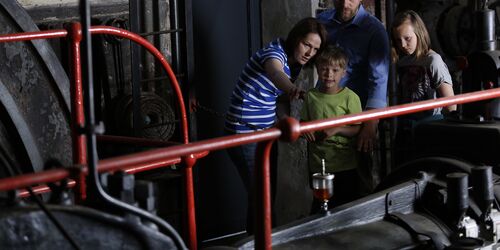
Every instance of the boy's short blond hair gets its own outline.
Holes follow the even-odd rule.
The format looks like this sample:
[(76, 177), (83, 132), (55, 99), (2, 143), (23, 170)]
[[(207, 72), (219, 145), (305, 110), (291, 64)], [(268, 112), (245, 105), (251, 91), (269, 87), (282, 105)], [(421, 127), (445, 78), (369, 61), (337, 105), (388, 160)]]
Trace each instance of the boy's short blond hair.
[(329, 45), (318, 55), (315, 62), (317, 68), (321, 65), (328, 64), (336, 64), (340, 67), (344, 69), (346, 69), (348, 64), (348, 58), (346, 54), (343, 49), (337, 46)]

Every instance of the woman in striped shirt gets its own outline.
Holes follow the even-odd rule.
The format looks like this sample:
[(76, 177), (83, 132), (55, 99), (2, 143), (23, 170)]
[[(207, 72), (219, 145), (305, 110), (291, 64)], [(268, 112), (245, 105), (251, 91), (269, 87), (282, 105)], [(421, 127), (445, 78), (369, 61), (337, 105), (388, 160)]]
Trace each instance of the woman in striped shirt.
[[(232, 94), (230, 106), (226, 115), (225, 126), (226, 131), (231, 134), (248, 133), (269, 128), (274, 125), (276, 118), (276, 103), (277, 97), (284, 93), (288, 94), (291, 99), (298, 99), (305, 93), (301, 88), (293, 84), (303, 66), (312, 62), (318, 52), (326, 44), (326, 29), (314, 18), (305, 18), (298, 22), (291, 30), (285, 40), (280, 38), (273, 40), (270, 44), (256, 52), (249, 60), (242, 71)], [(256, 144), (254, 143), (228, 149), (229, 156), (238, 169), (240, 175), (248, 192), (249, 198), (249, 203), (247, 215), (247, 233), (253, 233), (251, 217), (252, 212), (253, 172), (255, 157)]]

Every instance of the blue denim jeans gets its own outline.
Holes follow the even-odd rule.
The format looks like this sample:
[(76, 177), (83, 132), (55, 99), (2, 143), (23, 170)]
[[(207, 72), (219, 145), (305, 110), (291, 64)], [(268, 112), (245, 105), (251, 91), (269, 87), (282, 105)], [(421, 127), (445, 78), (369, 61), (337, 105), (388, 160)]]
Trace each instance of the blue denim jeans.
[(253, 189), (254, 183), (253, 179), (254, 173), (255, 159), (255, 155), (257, 143), (252, 143), (250, 144), (243, 145), (236, 147), (228, 148), (227, 151), (231, 160), (236, 166), (238, 170), (240, 176), (245, 186), (246, 190), (250, 193)]
[[(257, 143), (252, 143), (226, 149), (232, 162), (235, 165), (242, 180), (248, 195), (247, 200), (247, 224), (246, 229), (248, 234), (253, 234), (255, 201), (254, 196), (254, 188), (255, 182), (254, 177), (255, 173), (254, 169), (256, 160), (255, 158)], [(277, 168), (276, 142), (272, 148), (270, 160), (271, 196), (272, 204), (275, 196)], [(227, 132), (225, 133), (229, 135), (233, 133)], [(271, 212), (275, 212), (273, 208)], [(274, 221), (275, 216), (272, 216)]]

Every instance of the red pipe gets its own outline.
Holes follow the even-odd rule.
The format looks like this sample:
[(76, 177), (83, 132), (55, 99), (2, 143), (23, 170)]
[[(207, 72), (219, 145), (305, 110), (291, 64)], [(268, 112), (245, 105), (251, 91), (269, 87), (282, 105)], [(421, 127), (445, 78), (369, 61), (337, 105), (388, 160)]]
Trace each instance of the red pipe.
[[(163, 56), (152, 44), (142, 37), (129, 31), (117, 28), (105, 26), (95, 26), (90, 28), (91, 34), (108, 34), (126, 38), (143, 46), (158, 59), (166, 71), (171, 83), (171, 85), (175, 92), (178, 100), (180, 111), (183, 140), (185, 144), (189, 144), (187, 117), (182, 93), (175, 75), (166, 59)], [(197, 248), (195, 213), (194, 208), (195, 204), (194, 197), (194, 191), (192, 176), (192, 167), (186, 161), (185, 178), (186, 200), (188, 212), (188, 236), (190, 249), (196, 250)]]
[[(71, 43), (72, 72), (73, 80), (70, 86), (71, 102), (71, 120), (73, 152), (73, 165), (83, 166), (87, 164), (87, 155), (85, 135), (78, 132), (80, 128), (84, 127), (85, 121), (83, 98), (82, 76), (81, 69), (81, 54), (80, 45), (82, 38), (82, 32), (80, 23), (72, 23), (70, 27)], [(77, 202), (81, 202), (85, 200), (87, 195), (86, 190), (85, 174), (81, 170), (76, 175), (76, 192)]]
[[(245, 134), (239, 134), (220, 137), (164, 148), (155, 149), (131, 154), (104, 159), (99, 162), (99, 170), (104, 164), (108, 169), (99, 171), (112, 171), (108, 166), (113, 166), (113, 170), (124, 169), (135, 166), (148, 164), (170, 160), (174, 161), (191, 154), (202, 154), (208, 152), (246, 144), (268, 140), (276, 139), (282, 136), (287, 136), (287, 130), (293, 132), (295, 129), (287, 129), (284, 127), (280, 129), (276, 128), (271, 128), (266, 130)], [(300, 132), (315, 131), (333, 127), (362, 122), (367, 120), (378, 119), (417, 112), (433, 108), (478, 101), (500, 97), (500, 88), (493, 89), (468, 93), (454, 96), (419, 102), (371, 110), (356, 114), (301, 123), (299, 128)], [(44, 179), (38, 178), (38, 181), (33, 182), (28, 180), (18, 181), (9, 181), (12, 177), (0, 179), (0, 191), (25, 187), (37, 183), (43, 183), (60, 180), (67, 177), (67, 175), (58, 179), (53, 175), (59, 175), (68, 171), (64, 169), (54, 169), (37, 173), (51, 178)], [(25, 174), (16, 177), (22, 177), (33, 174)]]
[(70, 176), (70, 169), (50, 169), (52, 170), (47, 170), (35, 173), (31, 173), (10, 177), (0, 179), (0, 191), (5, 191), (9, 190), (22, 188), (38, 184), (45, 183), (56, 182), (64, 179)]
[(186, 157), (183, 160), (186, 166), (184, 171), (185, 175), (185, 181), (186, 195), (188, 198), (186, 202), (187, 215), (188, 235), (188, 249), (197, 249), (197, 240), (195, 211), (194, 190), (193, 178), (192, 169), (196, 162), (196, 155), (191, 154)]
[(271, 221), (271, 203), (270, 172), (270, 162), (269, 162), (272, 146), (275, 140), (270, 140), (257, 143), (255, 167), (255, 191), (256, 197), (261, 197), (261, 199), (256, 199), (255, 215), (255, 243), (256, 249), (271, 249), (272, 243), (271, 232), (272, 228)]
[[(40, 194), (47, 193), (51, 191), (49, 187), (46, 185), (40, 185), (32, 187), (33, 192), (36, 194)], [(29, 197), (30, 195), (30, 193), (25, 189), (21, 189), (19, 192), (19, 196), (22, 198)], [(74, 187), (76, 184), (77, 183), (73, 180), (69, 179), (67, 185), (70, 188)]]
[[(169, 160), (176, 160), (180, 161), (180, 157), (192, 154), (206, 152), (256, 142), (275, 139), (281, 136), (289, 138), (293, 138), (297, 130), (301, 132), (308, 131), (314, 131), (353, 123), (357, 123), (373, 119), (378, 119), (417, 112), (444, 106), (484, 100), (493, 98), (500, 97), (500, 89), (494, 89), (475, 92), (409, 104), (394, 106), (385, 108), (366, 111), (358, 114), (345, 116), (302, 123), (298, 129), (288, 123), (281, 126), (281, 130), (277, 128), (273, 128), (246, 134), (233, 135), (180, 145), (131, 154), (107, 159), (100, 161), (99, 166), (101, 171), (108, 171), (128, 168), (133, 166), (158, 163), (162, 164)], [(15, 189), (41, 183), (55, 182), (69, 177), (69, 170), (61, 168), (39, 172), (35, 174), (27, 174), (6, 178), (0, 179), (0, 191)], [(255, 247), (265, 248), (267, 246), (263, 245)], [(104, 165), (107, 169), (101, 169)]]
[[(29, 173), (0, 179), (0, 191), (4, 191), (23, 188), (38, 184), (56, 182), (71, 177), (75, 168), (62, 168), (47, 170), (35, 173)], [(98, 172), (112, 172), (122, 170), (128, 173), (135, 173), (147, 170), (149, 170), (169, 165), (177, 164), (181, 162), (181, 158), (177, 157), (154, 162), (145, 162), (142, 164), (127, 164), (122, 161), (113, 161), (108, 159), (99, 161), (98, 166)], [(79, 170), (84, 176), (87, 174), (87, 168), (84, 167)]]
[(71, 49), (73, 62), (72, 66), (73, 84), (71, 84), (71, 96), (72, 104), (71, 102), (72, 117), (71, 115), (72, 123), (73, 149), (73, 160), (75, 164), (87, 164), (85, 136), (77, 132), (80, 128), (84, 126), (85, 122), (83, 102), (83, 89), (82, 84), (81, 61), (81, 56), (80, 43), (82, 39), (81, 23), (72, 23), (71, 28)]
[(136, 34), (129, 31), (123, 29), (106, 26), (94, 26), (90, 28), (91, 34), (106, 34), (126, 38), (139, 44), (145, 48), (158, 59), (166, 71), (169, 78), (171, 82), (171, 85), (175, 92), (180, 107), (181, 124), (184, 144), (189, 142), (188, 135), (188, 130), (187, 117), (182, 93), (178, 83), (175, 75), (170, 66), (168, 62), (158, 49), (142, 37)]
[(142, 138), (132, 137), (123, 136), (105, 135), (97, 135), (97, 140), (98, 142), (107, 143), (126, 144), (135, 145), (133, 146), (155, 147), (162, 147), (175, 145), (179, 145), (179, 143), (175, 142), (167, 141), (155, 140)]
[[(73, 144), (73, 157), (75, 165), (82, 165), (87, 163), (84, 136), (76, 132), (79, 127), (83, 126), (84, 121), (80, 53), (80, 44), (82, 37), (80, 23), (73, 23), (71, 27), (71, 32), (72, 38), (71, 49), (73, 60), (73, 66), (74, 80), (71, 86), (72, 104), (72, 124), (73, 132), (72, 136)], [(175, 75), (166, 59), (163, 56), (154, 46), (145, 39), (140, 36), (129, 31), (117, 28), (104, 26), (96, 26), (90, 28), (91, 34), (108, 34), (126, 38), (140, 44), (153, 54), (160, 62), (165, 69), (170, 79), (171, 85), (177, 95), (180, 111), (181, 119), (182, 137), (185, 144), (189, 143), (187, 117), (182, 93)], [(186, 179), (185, 183), (187, 192), (188, 216), (190, 222), (189, 226), (189, 238), (195, 240), (191, 242), (192, 249), (196, 249), (196, 230), (194, 206), (194, 197), (192, 175), (192, 165), (185, 169)], [(65, 37), (69, 33), (65, 30), (53, 30), (51, 31), (42, 31), (13, 34), (0, 35), (0, 42), (8, 42)], [(166, 160), (152, 163), (140, 164), (134, 167), (130, 166), (129, 171), (133, 173), (159, 167), (163, 164), (173, 161)], [(77, 187), (78, 197), (82, 200), (86, 199), (85, 180), (85, 176), (82, 170), (77, 175)], [(208, 152), (200, 152), (200, 156)]]
[(0, 37), (0, 42), (10, 42), (25, 41), (29, 40), (46, 39), (59, 38), (66, 37), (68, 33), (66, 30), (61, 29), (61, 30), (38, 31), (34, 32), (27, 32), (11, 34), (1, 34)]

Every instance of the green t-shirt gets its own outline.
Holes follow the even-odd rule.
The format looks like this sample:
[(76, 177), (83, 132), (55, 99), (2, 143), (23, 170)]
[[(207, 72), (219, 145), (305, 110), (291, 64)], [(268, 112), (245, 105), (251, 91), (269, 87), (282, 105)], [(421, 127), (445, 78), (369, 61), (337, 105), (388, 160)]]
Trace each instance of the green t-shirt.
[[(342, 136), (334, 135), (323, 141), (308, 143), (308, 155), (309, 169), (312, 173), (321, 172), (321, 159), (325, 159), (327, 172), (333, 173), (352, 169), (356, 168), (358, 164), (357, 153), (354, 145), (355, 139)], [(358, 113), (362, 111), (360, 99), (353, 91), (345, 86), (338, 94), (326, 94), (319, 91), (317, 89), (313, 89), (308, 92), (301, 111), (301, 120), (306, 121), (310, 121), (335, 117), (349, 114)]]

